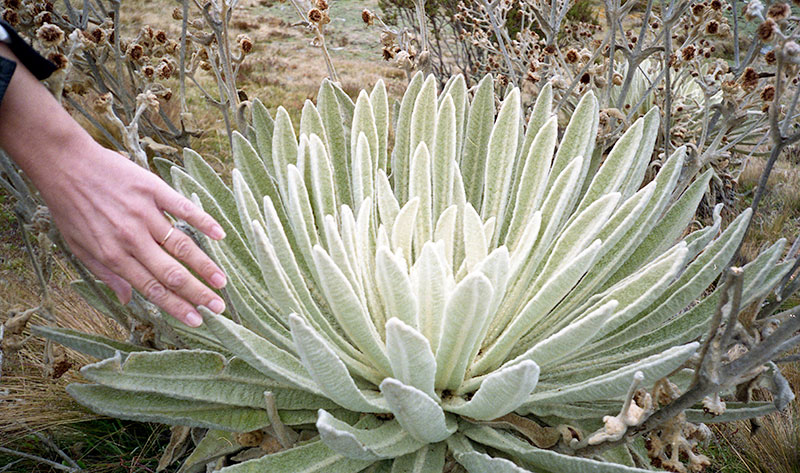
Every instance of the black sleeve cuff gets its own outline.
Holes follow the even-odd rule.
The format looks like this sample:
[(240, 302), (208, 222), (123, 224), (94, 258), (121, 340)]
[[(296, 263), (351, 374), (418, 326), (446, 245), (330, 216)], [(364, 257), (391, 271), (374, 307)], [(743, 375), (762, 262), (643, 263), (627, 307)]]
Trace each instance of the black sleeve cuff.
[[(26, 41), (22, 39), (10, 25), (4, 21), (0, 20), (0, 25), (5, 29), (9, 36), (8, 46), (21, 63), (39, 80), (43, 80), (49, 77), (57, 68), (54, 64), (49, 61), (36, 52)], [(1, 91), (5, 92), (5, 86), (3, 86)], [(13, 74), (13, 67), (11, 71)]]
[(0, 103), (6, 92), (8, 86), (10, 82), (17, 65), (15, 61), (2, 57), (0, 57)]

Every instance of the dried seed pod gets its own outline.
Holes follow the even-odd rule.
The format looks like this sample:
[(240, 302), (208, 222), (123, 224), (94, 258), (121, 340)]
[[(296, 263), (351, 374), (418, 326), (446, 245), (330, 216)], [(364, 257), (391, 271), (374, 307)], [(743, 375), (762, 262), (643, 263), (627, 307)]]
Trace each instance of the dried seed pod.
[(59, 26), (49, 23), (45, 23), (36, 31), (36, 35), (45, 47), (57, 47), (63, 42), (65, 35), (63, 30)]
[(68, 63), (67, 57), (60, 53), (55, 52), (48, 54), (47, 59), (56, 66), (59, 71), (65, 69)]
[(19, 17), (18, 13), (14, 10), (9, 8), (4, 10), (2, 17), (3, 17), (3, 20), (13, 27), (16, 27), (19, 23)]
[(766, 42), (771, 42), (775, 39), (778, 28), (777, 24), (772, 19), (768, 19), (760, 24), (757, 29), (757, 35), (761, 41)]
[(751, 92), (758, 86), (759, 76), (757, 72), (751, 67), (747, 67), (744, 72), (741, 79), (741, 88), (747, 92)]
[(166, 33), (162, 30), (160, 30), (155, 33), (155, 40), (162, 44), (166, 43), (168, 39)]
[(769, 8), (767, 12), (767, 17), (777, 22), (783, 21), (791, 15), (791, 9), (789, 5), (785, 3), (773, 3)]
[(253, 47), (253, 43), (251, 38), (245, 34), (241, 34), (237, 36), (237, 43), (240, 49), (244, 54), (248, 54), (252, 51)]
[(747, 20), (751, 21), (759, 18), (763, 19), (763, 15), (764, 7), (763, 3), (759, 0), (751, 0), (744, 9), (744, 14)]
[(578, 52), (573, 48), (570, 48), (565, 55), (565, 62), (569, 64), (572, 64), (577, 62), (579, 58)]
[(152, 79), (154, 77), (155, 73), (155, 68), (150, 65), (146, 65), (148, 66), (144, 66), (141, 70), (142, 74), (148, 79)]
[(788, 62), (796, 64), (800, 63), (800, 45), (794, 41), (789, 40), (783, 45), (782, 52), (783, 58)]
[(760, 95), (762, 100), (765, 102), (770, 102), (774, 99), (775, 93), (775, 87), (772, 85), (767, 85), (762, 91)]
[(311, 22), (315, 24), (319, 24), (322, 20), (322, 13), (319, 9), (315, 8), (312, 8), (308, 13), (308, 17)]
[(370, 10), (366, 9), (363, 9), (361, 17), (363, 22), (366, 24), (371, 26), (373, 24), (375, 16), (374, 15)]
[(174, 70), (172, 66), (167, 62), (163, 61), (156, 67), (155, 71), (159, 78), (163, 80), (170, 78)]
[(144, 56), (144, 48), (140, 44), (136, 43), (131, 43), (126, 50), (126, 56), (131, 60), (135, 62), (141, 62)]

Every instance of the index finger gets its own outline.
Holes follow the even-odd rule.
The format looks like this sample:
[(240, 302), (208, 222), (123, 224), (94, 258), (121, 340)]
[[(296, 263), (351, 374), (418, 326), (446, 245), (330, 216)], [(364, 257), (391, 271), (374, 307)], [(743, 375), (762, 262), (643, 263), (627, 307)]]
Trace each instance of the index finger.
[(225, 232), (212, 216), (201, 209), (188, 199), (169, 187), (165, 184), (160, 192), (155, 195), (156, 203), (161, 210), (168, 212), (174, 216), (185, 221), (192, 226), (213, 239), (218, 240), (225, 237)]

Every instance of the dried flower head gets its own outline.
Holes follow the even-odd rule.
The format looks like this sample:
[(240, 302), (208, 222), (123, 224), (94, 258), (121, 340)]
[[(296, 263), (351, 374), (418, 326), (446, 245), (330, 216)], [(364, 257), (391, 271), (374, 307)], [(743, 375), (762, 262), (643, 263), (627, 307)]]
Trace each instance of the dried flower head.
[(155, 40), (161, 44), (165, 44), (166, 43), (168, 39), (166, 33), (162, 30), (160, 30), (155, 33)]
[(20, 8), (21, 6), (21, 0), (4, 0), (3, 5), (7, 8), (16, 10)]
[(84, 36), (91, 42), (95, 44), (99, 44), (103, 43), (106, 38), (106, 33), (102, 28), (98, 27), (93, 27), (83, 32)]
[(554, 54), (556, 52), (556, 48), (555, 45), (551, 44), (545, 47), (543, 51), (544, 51), (545, 54), (550, 55)]
[(589, 73), (587, 72), (580, 77), (580, 83), (583, 84), (589, 84), (591, 77)]
[(688, 61), (692, 60), (695, 56), (695, 54), (696, 50), (694, 46), (690, 44), (685, 47), (681, 50), (681, 54), (684, 61)]
[(112, 113), (113, 95), (109, 92), (99, 96), (94, 100), (93, 104), (93, 108), (95, 112), (99, 115), (104, 115), (108, 113)]
[(254, 44), (252, 40), (249, 36), (244, 34), (237, 35), (237, 44), (244, 55), (245, 54), (249, 54), (253, 49)]
[(700, 18), (703, 14), (705, 9), (705, 5), (702, 3), (696, 3), (690, 8), (692, 9), (692, 13), (695, 17)]
[(3, 20), (13, 27), (17, 26), (19, 23), (19, 16), (17, 12), (9, 8), (6, 8), (3, 13)]
[(771, 19), (767, 19), (762, 23), (758, 26), (757, 31), (758, 36), (761, 41), (766, 42), (770, 42), (775, 39), (778, 28), (777, 24)]
[(174, 70), (174, 69), (170, 63), (166, 61), (163, 61), (156, 67), (155, 71), (159, 78), (163, 80), (170, 78)]
[(183, 14), (181, 9), (179, 8), (174, 8), (172, 12), (172, 18), (177, 21), (182, 20), (183, 18)]
[(131, 60), (135, 62), (141, 61), (144, 56), (144, 48), (140, 44), (136, 43), (131, 43), (126, 50), (126, 56)]
[(314, 4), (318, 9), (323, 11), (328, 10), (329, 6), (328, 2), (325, 0), (314, 0)]
[(141, 71), (144, 76), (148, 79), (152, 79), (154, 77), (155, 73), (155, 69), (152, 65), (148, 65), (143, 67)]
[(573, 48), (572, 48), (567, 51), (567, 52), (565, 56), (565, 60), (567, 64), (572, 64), (577, 62), (579, 58), (578, 52)]
[(774, 50), (775, 49), (771, 50), (766, 53), (764, 58), (766, 63), (769, 65), (773, 65), (776, 61), (776, 55)]
[(46, 23), (41, 26), (36, 32), (37, 37), (45, 47), (56, 47), (62, 43), (65, 36), (64, 32), (61, 28), (54, 24)]
[(68, 61), (65, 55), (60, 53), (54, 52), (47, 55), (47, 59), (56, 66), (58, 70), (62, 70), (66, 68)]
[(746, 92), (750, 92), (754, 90), (758, 85), (759, 78), (759, 74), (751, 67), (747, 67), (744, 72), (741, 79), (741, 86)]
[(712, 0), (710, 4), (710, 6), (713, 10), (718, 11), (719, 11), (723, 8), (723, 4), (721, 0)]
[(800, 45), (794, 41), (790, 40), (785, 43), (782, 49), (782, 54), (784, 59), (788, 62), (796, 64), (800, 63)]
[(46, 23), (53, 23), (53, 13), (46, 11), (41, 11), (34, 19), (34, 23), (37, 25), (42, 25)]
[(775, 95), (775, 87), (772, 85), (767, 85), (762, 91), (760, 95), (762, 100), (766, 102), (770, 102), (774, 99)]
[(786, 3), (773, 3), (769, 8), (767, 12), (767, 17), (777, 22), (783, 21), (791, 15), (791, 10), (790, 6)]
[(361, 17), (363, 22), (368, 25), (373, 25), (374, 21), (374, 15), (370, 10), (366, 9), (363, 9)]
[(706, 33), (710, 35), (714, 35), (718, 34), (720, 23), (715, 20), (711, 20), (706, 23), (706, 27), (705, 29)]
[(763, 20), (763, 15), (764, 7), (763, 3), (759, 0), (751, 0), (747, 5), (744, 10), (744, 14), (747, 19), (751, 21), (758, 18)]
[(321, 22), (323, 17), (322, 13), (319, 9), (315, 8), (312, 8), (308, 13), (308, 17), (311, 22), (317, 24)]

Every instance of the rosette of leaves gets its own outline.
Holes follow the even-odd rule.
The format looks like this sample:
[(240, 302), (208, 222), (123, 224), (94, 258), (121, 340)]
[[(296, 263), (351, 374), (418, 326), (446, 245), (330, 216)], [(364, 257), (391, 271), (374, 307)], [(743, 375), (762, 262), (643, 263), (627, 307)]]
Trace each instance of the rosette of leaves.
[[(590, 458), (569, 454), (624, 406), (634, 378), (647, 387), (668, 376), (680, 387), (688, 383), (682, 369), (696, 352), (722, 294), (714, 284), (739, 245), (751, 214), (745, 211), (722, 231), (719, 206), (712, 225), (685, 234), (710, 178), (708, 171), (677, 196), (674, 191), (685, 160), (684, 148), (674, 151), (651, 182), (643, 183), (660, 123), (657, 108), (636, 121), (607, 153), (594, 153), (599, 104), (591, 92), (584, 95), (560, 138), (550, 87), (544, 87), (525, 122), (518, 89), (509, 90), (497, 110), (491, 77), (485, 78), (471, 95), (462, 76), (452, 78), (440, 94), (434, 79), (417, 74), (408, 85), (390, 129), (390, 106), (382, 82), (353, 101), (331, 82), (323, 82), (316, 103), (306, 102), (297, 131), (283, 107), (274, 117), (256, 100), (249, 137), (234, 136), (232, 183), (226, 183), (196, 152), (185, 151), (185, 168), (171, 167), (171, 181), (224, 225), (227, 239), (201, 242), (227, 272), (229, 310), (221, 316), (204, 310), (205, 324), (196, 330), (171, 322), (186, 350), (132, 351), (131, 347), (48, 328), (51, 337), (106, 359), (81, 370), (93, 384), (70, 385), (69, 393), (94, 411), (119, 417), (212, 429), (182, 469), (195, 472), (203, 462), (230, 452), (230, 432), (269, 431), (281, 440), (283, 449), (221, 469), (225, 472), (438, 472), (456, 467), (472, 472), (576, 471), (615, 472), (645, 471), (646, 455), (636, 454), (636, 444)], [(744, 268), (742, 307), (762, 297), (788, 270), (793, 262), (778, 262), (785, 242), (779, 241)]]

